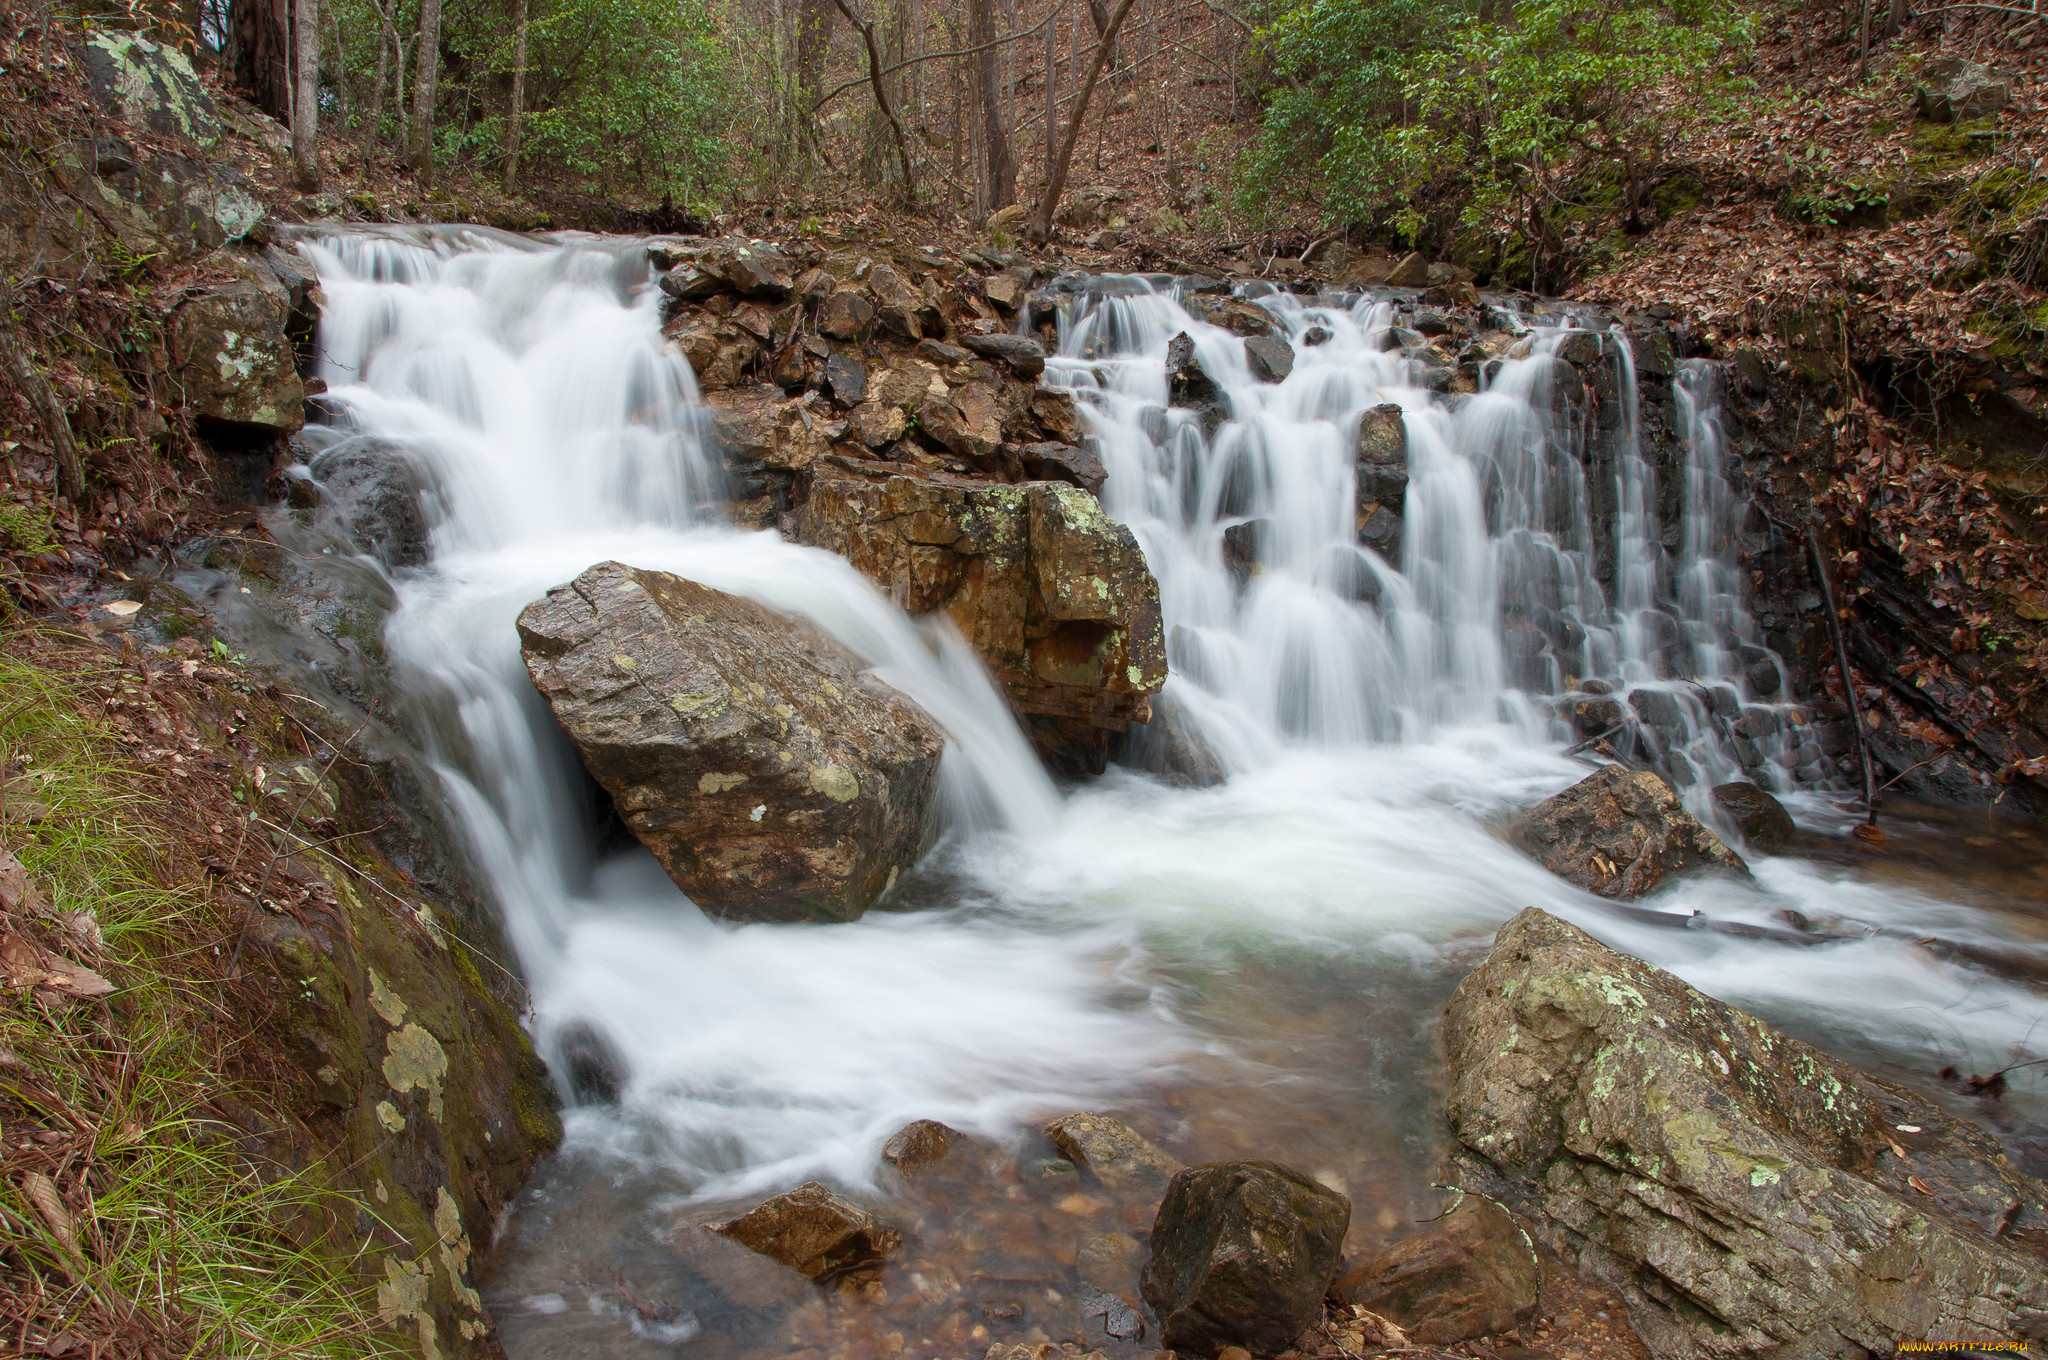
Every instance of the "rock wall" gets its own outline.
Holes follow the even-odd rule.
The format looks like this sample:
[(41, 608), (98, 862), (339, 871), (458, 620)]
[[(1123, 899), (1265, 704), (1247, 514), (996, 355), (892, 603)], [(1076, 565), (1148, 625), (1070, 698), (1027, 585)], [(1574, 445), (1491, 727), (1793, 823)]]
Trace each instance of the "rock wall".
[(1003, 685), (1041, 756), (1061, 772), (1094, 773), (1104, 768), (1112, 737), (1150, 718), (1149, 698), (1165, 683), (1166, 667), (1156, 585), (1130, 532), (1106, 517), (1092, 498), (1104, 479), (1068, 393), (1043, 388), (1044, 342), (1009, 329), (1036, 275), (1011, 263), (985, 275), (934, 252), (890, 257), (784, 251), (764, 242), (657, 243), (651, 251), (671, 301), (666, 329), (692, 363), (732, 476), (737, 518), (843, 555), (914, 614), (946, 612)]

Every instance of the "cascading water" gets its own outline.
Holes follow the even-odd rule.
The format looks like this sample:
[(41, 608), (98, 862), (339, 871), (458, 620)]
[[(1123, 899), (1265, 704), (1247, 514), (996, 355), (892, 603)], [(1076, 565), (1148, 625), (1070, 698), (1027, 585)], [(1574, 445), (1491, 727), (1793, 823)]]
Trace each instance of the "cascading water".
[[(878, 1304), (807, 1295), (754, 1300), (679, 1244), (678, 1226), (816, 1175), (876, 1194), (876, 1151), (898, 1125), (930, 1117), (1013, 1146), (1036, 1120), (1080, 1107), (1121, 1110), (1185, 1159), (1259, 1154), (1311, 1168), (1355, 1197), (1354, 1246), (1382, 1242), (1417, 1216), (1441, 1135), (1430, 1115), (1431, 1016), (1498, 924), (1533, 903), (1860, 1062), (1908, 1075), (1948, 1062), (1992, 1066), (2048, 1012), (2027, 988), (1932, 959), (1890, 934), (1812, 951), (1619, 919), (1502, 843), (1495, 822), (1583, 775), (1557, 695), (1606, 698), (1639, 714), (1644, 752), (1707, 783), (1748, 769), (1792, 789), (1827, 773), (1798, 739), (1777, 666), (1744, 610), (1712, 369), (1685, 365), (1676, 380), (1686, 479), (1676, 555), (1666, 552), (1622, 337), (1535, 326), (1462, 398), (1408, 349), (1390, 306), (1263, 298), (1300, 355), (1285, 382), (1255, 383), (1237, 338), (1192, 319), (1170, 291), (1123, 279), (1065, 318), (1049, 377), (1081, 393), (1110, 474), (1104, 504), (1137, 532), (1160, 583), (1174, 670), (1166, 695), (1234, 776), (1220, 787), (1186, 791), (1121, 769), (1062, 794), (1046, 779), (975, 659), (949, 631), (913, 623), (839, 559), (721, 523), (722, 466), (702, 445), (689, 368), (661, 341), (657, 293), (636, 243), (435, 232), (336, 235), (310, 244), (327, 298), (321, 338), (333, 421), (307, 438), (314, 478), (368, 455), (405, 460), (430, 528), (424, 560), (394, 569), (386, 648), (532, 984), (536, 1041), (552, 1057), (565, 1026), (594, 1025), (619, 1052), (627, 1076), (618, 1103), (571, 1110), (568, 1144), (522, 1200), (484, 1283), (513, 1356), (661, 1355), (700, 1336), (723, 1354), (958, 1354), (1071, 1326), (1075, 1238), (1123, 1227), (1024, 1153), (974, 1162), (972, 1183), (891, 1202), (893, 1216), (918, 1225)], [(639, 850), (602, 854), (586, 778), (521, 667), (513, 617), (548, 588), (607, 558), (675, 572), (815, 618), (948, 729), (949, 833), (890, 911), (844, 926), (733, 925), (705, 919)], [(2045, 951), (1988, 900), (1814, 860), (1759, 858), (1755, 884), (1706, 879), (1675, 884), (1664, 906), (1762, 924), (1779, 912), (1933, 935), (2040, 961)], [(1389, 403), (1407, 432), (1399, 542), (1358, 543), (1360, 414)], [(1167, 407), (1166, 345), (1183, 330), (1224, 392), (1227, 421)], [(1561, 352), (1604, 345), (1612, 376), (1601, 407)]]

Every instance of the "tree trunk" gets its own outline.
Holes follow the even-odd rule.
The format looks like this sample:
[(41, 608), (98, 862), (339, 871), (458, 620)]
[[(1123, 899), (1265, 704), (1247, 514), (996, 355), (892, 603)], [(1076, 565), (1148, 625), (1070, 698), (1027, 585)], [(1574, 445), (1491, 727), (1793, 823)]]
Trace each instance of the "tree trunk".
[(428, 174), (432, 167), (432, 140), (437, 82), (442, 0), (421, 0), (420, 23), (408, 156), (415, 173)]
[(529, 0), (517, 0), (515, 10), (515, 47), (504, 179), (505, 190), (509, 193), (516, 191), (522, 146), (525, 85), (528, 51)]
[(288, 53), (288, 0), (232, 0), (228, 25), (228, 64), (233, 82), (264, 113), (283, 123), (289, 120), (292, 97)]
[(983, 126), (986, 208), (993, 213), (1015, 199), (1015, 173), (1003, 116), (1004, 93), (1000, 81), (1000, 61), (994, 45), (995, 35), (990, 0), (969, 0), (970, 46), (979, 48), (976, 59)]
[(1107, 66), (1114, 71), (1118, 66), (1116, 49), (1111, 34), (1111, 16), (1109, 7), (1105, 0), (1088, 0), (1088, 10), (1099, 41), (1108, 41)]
[(318, 0), (295, 0), (294, 27), (296, 66), (296, 94), (293, 107), (292, 146), (297, 182), (301, 189), (310, 192), (320, 188), (318, 152), (320, 21)]
[(1113, 46), (1116, 35), (1133, 4), (1133, 0), (1120, 0), (1100, 35), (1092, 63), (1082, 85), (1075, 98), (1058, 155), (1055, 160), (1050, 181), (1030, 226), (1031, 239), (1041, 243), (1050, 239), (1054, 219), (1070, 167), (1072, 158), (1094, 89), (1099, 80)]
[(83, 504), (84, 493), (82, 469), (71, 425), (59, 399), (41, 371), (35, 367), (24, 333), (14, 323), (14, 299), (10, 283), (0, 276), (0, 362), (30, 404), (37, 423), (42, 426), (55, 464), (59, 494), (76, 504)]
[(1890, 0), (1885, 31), (1885, 37), (1897, 36), (1911, 16), (1909, 8), (1908, 0)]
[(376, 8), (379, 24), (377, 39), (377, 56), (366, 123), (367, 135), (371, 144), (375, 145), (381, 141), (382, 118), (389, 75), (391, 49), (390, 45), (394, 38), (393, 24), (387, 8), (381, 4)]
[(804, 109), (809, 110), (817, 101), (830, 46), (835, 11), (830, 0), (802, 0), (798, 13), (798, 29), (796, 45), (796, 60), (799, 86)]
[(1049, 185), (1057, 148), (1057, 86), (1058, 82), (1057, 49), (1058, 24), (1049, 21), (1046, 26), (1045, 55), (1045, 90), (1044, 133), (1045, 173)]

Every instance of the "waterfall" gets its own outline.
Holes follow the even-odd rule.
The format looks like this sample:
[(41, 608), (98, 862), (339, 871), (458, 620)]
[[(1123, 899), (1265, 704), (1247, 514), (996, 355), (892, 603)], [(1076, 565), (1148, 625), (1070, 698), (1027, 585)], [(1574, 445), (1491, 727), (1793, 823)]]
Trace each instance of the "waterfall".
[[(1702, 361), (1682, 360), (1673, 389), (1686, 485), (1677, 524), (1660, 519), (1657, 469), (1644, 446), (1641, 388), (1628, 335), (1573, 323), (1511, 324), (1520, 334), (1498, 355), (1452, 356), (1401, 323), (1413, 319), (1442, 334), (1441, 316), (1401, 316), (1380, 299), (1318, 304), (1271, 291), (1258, 299), (1296, 349), (1295, 369), (1278, 384), (1255, 379), (1237, 335), (1195, 318), (1172, 282), (1128, 279), (1086, 290), (1064, 318), (1052, 373), (1081, 399), (1110, 471), (1104, 503), (1137, 531), (1160, 582), (1176, 677), (1168, 689), (1229, 769), (1251, 769), (1289, 744), (1420, 739), (1449, 725), (1504, 722), (1533, 743), (1574, 739), (1560, 695), (1614, 695), (1619, 748), (1660, 766), (1710, 816), (1706, 786), (1749, 777), (1781, 792), (1836, 783), (1823, 762), (1791, 760), (1799, 711), (1779, 702), (1785, 671), (1743, 607), (1735, 545), (1744, 508), (1728, 484), (1715, 369)], [(1384, 497), (1359, 481), (1376, 470), (1355, 459), (1356, 433), (1375, 408), (1397, 408), (1407, 443), (1397, 545), (1351, 513)], [(1223, 421), (1165, 406), (1165, 345), (1177, 333), (1191, 335), (1202, 368), (1222, 390)], [(1467, 364), (1471, 391), (1446, 396), (1453, 361)]]
[[(1048, 780), (978, 660), (948, 626), (907, 618), (841, 559), (726, 523), (726, 485), (687, 363), (667, 344), (643, 242), (441, 229), (339, 232), (304, 243), (320, 271), (325, 422), (303, 436), (300, 475), (389, 518), (379, 554), (347, 565), (395, 601), (381, 633), (409, 733), (437, 772), (531, 987), (535, 1042), (559, 1073), (565, 1034), (599, 1030), (624, 1061), (618, 1103), (570, 1108), (565, 1147), (521, 1198), (483, 1284), (511, 1355), (656, 1354), (606, 1282), (654, 1290), (763, 1358), (817, 1345), (815, 1308), (737, 1310), (665, 1253), (678, 1220), (701, 1220), (817, 1175), (878, 1198), (877, 1150), (907, 1120), (935, 1118), (1021, 1153), (968, 1209), (890, 1208), (920, 1224), (892, 1291), (905, 1354), (960, 1354), (954, 1315), (1002, 1305), (1012, 1276), (1066, 1280), (1075, 1225), (1030, 1188), (1035, 1123), (1079, 1108), (1121, 1111), (1185, 1159), (1274, 1156), (1351, 1187), (1371, 1242), (1418, 1216), (1439, 1141), (1431, 1018), (1499, 923), (1534, 903), (1802, 1035), (1898, 1076), (1953, 1063), (1988, 1071), (2048, 1013), (2027, 989), (1927, 957), (1909, 941), (1931, 933), (2037, 959), (2042, 947), (1992, 912), (1857, 867), (1761, 856), (1754, 883), (1682, 879), (1658, 905), (1766, 926), (1791, 909), (1818, 923), (1894, 930), (1816, 951), (1620, 918), (1510, 847), (1496, 829), (1520, 809), (1584, 776), (1577, 713), (1602, 702), (1630, 720), (1615, 749), (1669, 770), (1701, 808), (1707, 784), (1745, 774), (1778, 787), (1810, 823), (1828, 825), (1829, 769), (1743, 599), (1742, 531), (1712, 365), (1679, 363), (1669, 418), (1678, 453), (1654, 444), (1627, 336), (1563, 314), (1502, 318), (1499, 351), (1424, 343), (1439, 321), (1386, 301), (1258, 297), (1298, 356), (1284, 382), (1256, 382), (1239, 337), (1196, 319), (1171, 279), (1095, 279), (1063, 314), (1047, 380), (1075, 392), (1109, 473), (1103, 503), (1135, 532), (1159, 581), (1173, 672), (1161, 699), (1233, 775), (1218, 788), (1180, 789), (1123, 768), (1065, 791)], [(525, 604), (607, 558), (678, 573), (816, 621), (945, 727), (946, 836), (886, 910), (842, 926), (742, 925), (706, 918), (638, 847), (605, 847), (590, 780), (523, 670), (513, 621)], [(1222, 393), (1215, 413), (1170, 407), (1164, 353), (1184, 331)], [(1361, 473), (1361, 429), (1406, 451)], [(995, 1339), (1029, 1336), (1013, 1307)]]

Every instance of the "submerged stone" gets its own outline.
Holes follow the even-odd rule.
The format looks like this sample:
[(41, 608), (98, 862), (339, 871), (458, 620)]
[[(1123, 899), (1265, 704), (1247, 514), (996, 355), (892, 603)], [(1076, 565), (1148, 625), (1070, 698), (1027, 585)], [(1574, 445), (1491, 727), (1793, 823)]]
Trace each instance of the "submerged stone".
[(815, 1281), (883, 1260), (901, 1244), (901, 1234), (858, 1206), (837, 1195), (818, 1182), (808, 1182), (794, 1190), (772, 1198), (741, 1217), (716, 1226), (712, 1230)]
[(1106, 1188), (1119, 1191), (1133, 1191), (1163, 1185), (1181, 1164), (1121, 1121), (1100, 1114), (1078, 1113), (1057, 1118), (1046, 1125), (1043, 1131), (1064, 1156)]
[(1512, 1331), (1532, 1318), (1542, 1284), (1542, 1266), (1533, 1243), (1509, 1214), (1479, 1195), (1463, 1195), (1451, 1211), (1423, 1233), (1406, 1238), (1355, 1266), (1332, 1284), (1331, 1296), (1343, 1303), (1358, 1305), (1401, 1326), (1415, 1342), (1441, 1345)]

